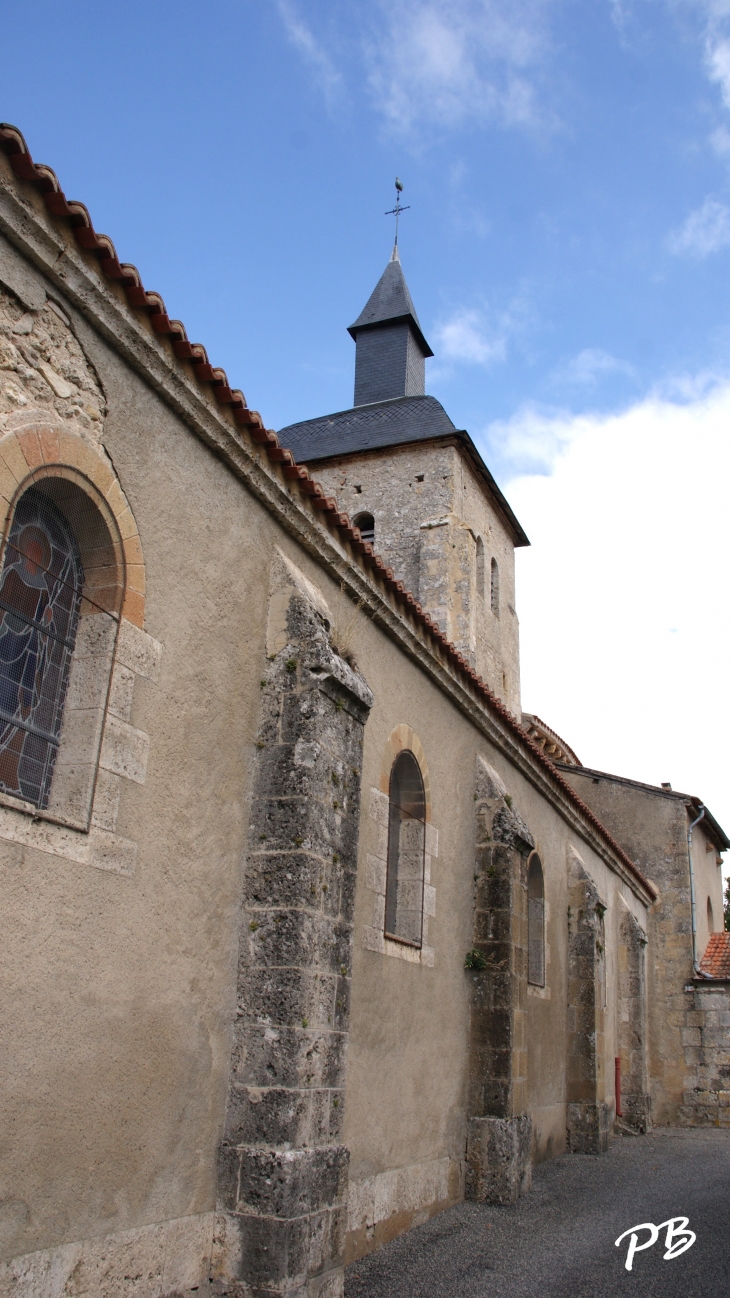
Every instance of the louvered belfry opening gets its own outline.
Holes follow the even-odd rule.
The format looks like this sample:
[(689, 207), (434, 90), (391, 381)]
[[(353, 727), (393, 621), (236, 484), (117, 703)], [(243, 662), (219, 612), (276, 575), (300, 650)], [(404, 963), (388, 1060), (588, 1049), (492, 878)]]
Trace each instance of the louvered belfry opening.
[(362, 541), (367, 543), (374, 544), (375, 540), (375, 523), (374, 516), (368, 512), (362, 512), (353, 519), (353, 524), (360, 529)]
[(385, 909), (385, 934), (416, 946), (422, 946), (426, 803), (423, 780), (418, 763), (412, 752), (404, 750), (397, 757), (391, 770), (387, 875)]

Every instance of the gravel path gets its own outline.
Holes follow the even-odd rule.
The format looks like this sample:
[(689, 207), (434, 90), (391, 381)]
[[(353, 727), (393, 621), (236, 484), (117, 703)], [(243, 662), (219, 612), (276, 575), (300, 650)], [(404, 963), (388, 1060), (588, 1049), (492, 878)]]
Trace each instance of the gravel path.
[[(461, 1203), (347, 1268), (345, 1298), (606, 1298), (609, 1294), (645, 1298), (730, 1298), (730, 1132), (719, 1130), (660, 1130), (646, 1137), (617, 1137), (604, 1157), (567, 1155), (535, 1168), (532, 1191), (512, 1207), (500, 1208)], [(631, 1272), (625, 1269), (628, 1239), (618, 1249), (613, 1242), (627, 1228), (648, 1221), (656, 1225), (677, 1216), (686, 1216), (698, 1239), (683, 1255), (664, 1261), (666, 1228), (652, 1248), (636, 1253)]]

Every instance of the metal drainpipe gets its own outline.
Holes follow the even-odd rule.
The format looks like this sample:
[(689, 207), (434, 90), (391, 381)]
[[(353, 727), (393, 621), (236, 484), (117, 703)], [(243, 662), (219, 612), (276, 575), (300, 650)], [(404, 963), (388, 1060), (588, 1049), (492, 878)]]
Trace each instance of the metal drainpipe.
[(696, 976), (702, 978), (707, 978), (706, 974), (699, 969), (697, 957), (696, 922), (696, 902), (694, 874), (691, 852), (693, 829), (702, 820), (705, 814), (705, 806), (700, 803), (701, 807), (699, 816), (690, 824), (687, 836), (691, 894), (691, 916), (692, 938), (693, 970)]

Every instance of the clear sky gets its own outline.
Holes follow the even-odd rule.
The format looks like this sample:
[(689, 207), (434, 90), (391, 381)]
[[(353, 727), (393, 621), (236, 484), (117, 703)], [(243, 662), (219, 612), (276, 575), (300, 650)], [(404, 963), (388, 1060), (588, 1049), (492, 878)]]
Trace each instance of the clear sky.
[(524, 704), (561, 732), (586, 763), (701, 794), (730, 831), (726, 492), (730, 409), (730, 0), (303, 0), (222, 0), (111, 4), (26, 2), (4, 9), (0, 115), (23, 130), (34, 158), (55, 168), (68, 197), (86, 202), (94, 222), (166, 303), (273, 427), (351, 405), (355, 349), (345, 327), (358, 315), (390, 254), (395, 174), (405, 185), (400, 245), (404, 270), (435, 359), (428, 363), (427, 387), (479, 444), (534, 543), (518, 561)]

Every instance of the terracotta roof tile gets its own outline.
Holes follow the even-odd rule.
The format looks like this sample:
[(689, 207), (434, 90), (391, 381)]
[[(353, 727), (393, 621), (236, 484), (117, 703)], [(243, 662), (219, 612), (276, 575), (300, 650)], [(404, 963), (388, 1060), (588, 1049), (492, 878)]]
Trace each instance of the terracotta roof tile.
[(270, 461), (282, 464), (284, 476), (298, 482), (299, 488), (328, 525), (340, 531), (351, 545), (353, 559), (369, 571), (413, 622), (419, 625), (426, 639), (431, 641), (437, 658), (441, 657), (503, 723), (517, 741), (549, 775), (556, 786), (651, 897), (656, 898), (657, 891), (591, 809), (584, 803), (541, 748), (528, 736), (517, 719), (477, 674), (410, 593), (404, 590), (369, 543), (363, 542), (360, 532), (303, 466), (297, 466), (292, 452), (281, 448), (276, 433), (266, 429), (259, 413), (248, 409), (242, 392), (230, 388), (225, 371), (211, 367), (203, 344), (189, 343), (183, 323), (169, 318), (161, 295), (145, 290), (136, 267), (119, 262), (112, 239), (95, 231), (87, 208), (79, 202), (67, 200), (53, 171), (49, 167), (34, 163), (21, 132), (10, 124), (0, 122), (0, 143), (18, 180), (34, 183), (50, 216), (68, 222), (79, 247), (97, 257), (101, 274), (122, 284), (129, 307), (147, 314), (156, 333), (167, 336), (178, 359), (191, 366), (198, 381), (210, 385), (214, 396), (225, 407), (230, 407), (235, 423), (264, 448)]
[(700, 964), (700, 971), (711, 978), (730, 980), (730, 932), (723, 931), (711, 934), (705, 953)]

